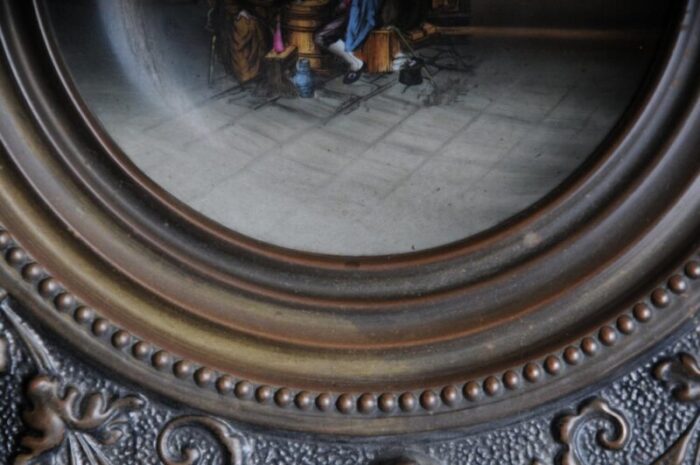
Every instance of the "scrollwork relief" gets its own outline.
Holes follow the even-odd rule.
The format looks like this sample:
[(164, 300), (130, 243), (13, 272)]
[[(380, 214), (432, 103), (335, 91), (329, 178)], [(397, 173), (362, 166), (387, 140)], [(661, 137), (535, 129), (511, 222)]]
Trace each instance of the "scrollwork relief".
[[(20, 439), (21, 452), (14, 459), (14, 465), (29, 465), (40, 462), (46, 455), (58, 453), (63, 447), (71, 463), (87, 463), (91, 465), (110, 465), (110, 461), (102, 450), (102, 446), (115, 444), (123, 435), (128, 413), (140, 409), (145, 402), (140, 398), (133, 396), (111, 399), (103, 392), (83, 393), (75, 386), (63, 386), (48, 352), (37, 335), (15, 314), (6, 298), (0, 305), (3, 312), (31, 356), (38, 372), (27, 383), (26, 394), (28, 405), (22, 415), (27, 431)], [(0, 339), (0, 368), (9, 367), (9, 341), (3, 335)]]
[(250, 453), (250, 443), (225, 423), (212, 417), (198, 416), (185, 416), (171, 420), (163, 429), (159, 435), (157, 443), (158, 454), (164, 465), (194, 465), (199, 463), (202, 452), (193, 447), (183, 448), (179, 450), (174, 447), (173, 435), (180, 429), (195, 428), (205, 430), (214, 436), (219, 446), (224, 449), (225, 465), (244, 465), (246, 456)]
[(671, 390), (675, 398), (682, 402), (696, 402), (700, 401), (700, 366), (696, 357), (687, 353), (681, 353), (677, 357), (660, 362), (654, 369), (654, 375), (656, 379), (665, 383)]
[[(598, 398), (586, 402), (578, 409), (577, 413), (558, 418), (555, 422), (554, 429), (557, 441), (565, 447), (557, 460), (562, 465), (585, 465), (584, 451), (582, 433), (592, 428), (596, 429), (596, 444), (609, 451), (621, 450), (629, 442), (631, 434), (630, 421), (619, 411), (614, 409), (605, 400)], [(700, 363), (696, 356), (683, 352), (672, 358), (663, 360), (653, 367), (653, 377), (664, 383), (677, 401), (689, 404), (700, 404)], [(650, 465), (684, 465), (692, 456), (695, 463), (700, 463), (700, 413), (697, 413), (691, 423), (665, 452)], [(540, 461), (536, 459), (535, 464), (540, 465)]]
[[(558, 462), (562, 465), (585, 465), (585, 460), (580, 447), (581, 435), (586, 428), (592, 426), (597, 427), (596, 440), (598, 445), (604, 449), (613, 451), (622, 449), (630, 439), (630, 424), (623, 414), (612, 408), (604, 399), (591, 399), (580, 406), (577, 413), (565, 416), (557, 421), (556, 432), (558, 436), (557, 440), (565, 447)], [(593, 423), (599, 420), (603, 422), (599, 425)]]
[[(696, 357), (687, 353), (681, 353), (674, 358), (662, 361), (654, 367), (654, 377), (665, 384), (671, 391), (676, 400), (686, 403), (697, 403), (700, 399), (700, 366)], [(668, 451), (652, 465), (682, 465), (694, 453), (696, 464), (700, 459), (700, 449), (696, 443), (694, 449), (690, 446), (698, 439), (697, 431), (700, 426), (700, 414), (698, 414), (693, 422)]]
[[(420, 453), (411, 454), (402, 449), (404, 442), (370, 443), (316, 442), (316, 439), (269, 435), (241, 430), (226, 420), (169, 409), (155, 402), (146, 406), (144, 398), (128, 395), (112, 396), (121, 389), (95, 388), (95, 383), (78, 381), (67, 368), (72, 363), (44, 344), (44, 340), (15, 312), (10, 300), (0, 302), (4, 333), (0, 333), (0, 375), (18, 374), (16, 368), (26, 363), (15, 359), (14, 354), (26, 354), (31, 359), (35, 374), (23, 370), (22, 378), (28, 381), (23, 389), (22, 418), (26, 433), (19, 433), (20, 454), (14, 456), (14, 465), (32, 465), (41, 463), (86, 465), (117, 465), (121, 463), (140, 463), (138, 457), (166, 465), (202, 465), (215, 462), (230, 465), (242, 465), (274, 462), (286, 465), (326, 463), (368, 465), (414, 465), (499, 463), (500, 454), (515, 449), (510, 461), (500, 462), (539, 465), (591, 465), (606, 462), (604, 456), (618, 450), (620, 463), (645, 463), (649, 465), (686, 465), (700, 461), (700, 412), (693, 409), (700, 406), (700, 364), (697, 357), (686, 352), (662, 361), (651, 370), (640, 367), (636, 373), (658, 389), (649, 398), (674, 410), (681, 404), (690, 409), (683, 418), (682, 429), (671, 429), (663, 444), (639, 462), (625, 462), (637, 445), (649, 441), (649, 423), (613, 394), (585, 401), (576, 409), (556, 418), (553, 425), (549, 416), (536, 420), (534, 430), (520, 424), (504, 430), (445, 440), (434, 438), (435, 443), (419, 447)], [(524, 452), (518, 450), (519, 436), (511, 435), (513, 430), (533, 431), (528, 440), (541, 438), (542, 442)], [(499, 451), (485, 446), (503, 442)], [(696, 336), (696, 345), (700, 348), (700, 336)], [(558, 446), (562, 453), (553, 457)], [(130, 447), (127, 438), (135, 440)], [(137, 419), (146, 422), (140, 427)], [(652, 381), (652, 376), (664, 385)]]
[(101, 450), (100, 445), (113, 445), (123, 436), (124, 414), (142, 407), (144, 401), (134, 396), (123, 397), (110, 402), (103, 393), (94, 393), (84, 396), (74, 387), (70, 386), (61, 395), (61, 383), (56, 379), (46, 375), (37, 375), (30, 382), (27, 388), (27, 394), (31, 407), (24, 412), (23, 418), (28, 429), (39, 434), (23, 436), (20, 443), (27, 452), (18, 455), (14, 465), (28, 465), (33, 463), (43, 455), (60, 447), (67, 442), (69, 453), (72, 458), (85, 457), (90, 464), (105, 465), (109, 463)]
[[(630, 425), (624, 415), (610, 407), (607, 402), (601, 399), (594, 399), (583, 404), (576, 414), (564, 416), (555, 423), (559, 443), (565, 446), (559, 462), (564, 465), (584, 465), (585, 461), (580, 443), (580, 434), (596, 420), (602, 420), (595, 427), (599, 428), (596, 435), (597, 444), (607, 450), (621, 450), (630, 439)], [(695, 356), (687, 353), (681, 353), (674, 358), (663, 360), (654, 367), (653, 374), (656, 379), (663, 382), (669, 389), (676, 400), (685, 403), (700, 403), (700, 364)], [(700, 463), (700, 448), (698, 431), (700, 427), (700, 414), (697, 414), (692, 422), (668, 449), (650, 465), (684, 465), (690, 457), (694, 457), (695, 463)]]

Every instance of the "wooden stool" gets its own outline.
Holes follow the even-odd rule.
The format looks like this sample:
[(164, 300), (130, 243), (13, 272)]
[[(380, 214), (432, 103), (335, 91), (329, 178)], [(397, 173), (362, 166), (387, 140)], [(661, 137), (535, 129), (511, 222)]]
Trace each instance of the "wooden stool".
[(382, 28), (371, 31), (364, 44), (361, 49), (355, 52), (355, 55), (366, 63), (367, 67), (367, 72), (371, 74), (380, 73), (388, 73), (392, 71), (392, 64), (395, 57), (401, 50), (401, 44), (400, 39), (395, 32), (386, 28)]
[[(371, 31), (362, 48), (355, 53), (357, 57), (366, 62), (368, 73), (388, 73), (392, 72), (392, 64), (397, 55), (401, 52), (404, 45), (397, 33), (393, 30), (388, 28), (382, 28)], [(411, 46), (417, 46), (439, 32), (434, 25), (425, 22), (421, 27), (404, 33), (405, 39), (409, 42)]]
[(290, 79), (290, 74), (294, 69), (299, 56), (297, 47), (289, 44), (283, 52), (278, 54), (273, 50), (268, 53), (264, 59), (264, 71), (265, 81), (264, 83), (267, 93), (274, 96), (292, 96), (296, 95), (296, 90)]

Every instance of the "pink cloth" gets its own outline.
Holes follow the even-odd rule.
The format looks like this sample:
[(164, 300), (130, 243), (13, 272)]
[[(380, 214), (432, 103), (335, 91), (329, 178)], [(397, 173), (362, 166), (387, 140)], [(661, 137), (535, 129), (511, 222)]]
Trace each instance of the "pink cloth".
[(279, 54), (285, 51), (285, 47), (282, 34), (281, 26), (279, 18), (278, 18), (275, 30), (273, 37), (273, 50)]

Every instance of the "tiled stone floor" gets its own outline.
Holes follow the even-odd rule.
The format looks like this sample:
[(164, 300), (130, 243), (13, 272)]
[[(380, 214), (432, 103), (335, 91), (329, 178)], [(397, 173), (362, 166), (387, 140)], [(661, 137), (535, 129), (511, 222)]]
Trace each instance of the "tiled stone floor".
[[(111, 54), (96, 54), (85, 47), (66, 56), (83, 95), (109, 131), (139, 168), (185, 203), (226, 226), (252, 237), (287, 247), (323, 253), (358, 255), (397, 253), (443, 245), (489, 228), (535, 203), (568, 177), (596, 148), (626, 108), (648, 66), (649, 53), (637, 44), (623, 44), (472, 38), (461, 42), (455, 47), (462, 59), (448, 58), (442, 62), (466, 67), (467, 72), (432, 69), (439, 93), (429, 84), (405, 89), (393, 75), (367, 77), (354, 86), (343, 86), (338, 79), (327, 82), (314, 99), (281, 99), (268, 101), (244, 89), (211, 98), (236, 83), (221, 75), (213, 88), (206, 83), (206, 41), (199, 50), (180, 55), (176, 89), (187, 89), (176, 102), (172, 90), (162, 93), (162, 99), (145, 97)], [(428, 58), (449, 50), (443, 43), (420, 50)], [(376, 95), (351, 105), (352, 99), (377, 91)]]

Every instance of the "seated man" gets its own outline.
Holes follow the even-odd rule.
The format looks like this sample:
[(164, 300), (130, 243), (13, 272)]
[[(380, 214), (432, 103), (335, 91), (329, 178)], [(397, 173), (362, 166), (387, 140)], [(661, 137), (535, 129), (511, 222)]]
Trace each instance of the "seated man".
[(369, 34), (377, 26), (377, 18), (380, 8), (380, 0), (338, 0), (338, 4), (335, 10), (333, 19), (315, 34), (315, 40), (318, 45), (344, 60), (348, 64), (349, 70), (342, 81), (346, 84), (352, 84), (360, 78), (366, 64), (352, 53), (361, 46)]

